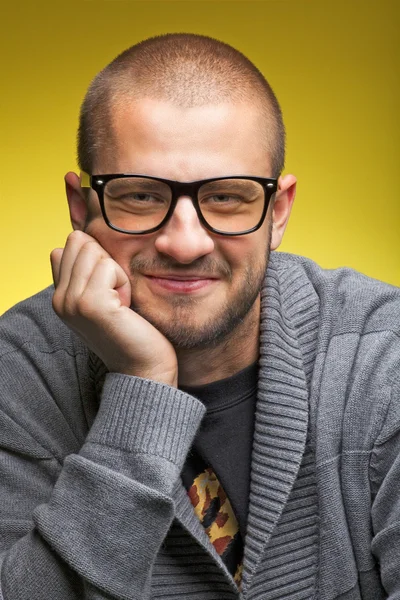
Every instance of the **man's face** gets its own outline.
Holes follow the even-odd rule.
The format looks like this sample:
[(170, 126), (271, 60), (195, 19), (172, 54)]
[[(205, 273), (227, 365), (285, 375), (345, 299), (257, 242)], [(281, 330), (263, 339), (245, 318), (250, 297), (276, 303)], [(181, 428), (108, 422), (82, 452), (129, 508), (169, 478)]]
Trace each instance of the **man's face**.
[[(270, 243), (271, 211), (260, 229), (248, 235), (227, 237), (209, 232), (200, 223), (190, 197), (180, 197), (171, 218), (163, 228), (151, 234), (135, 235), (122, 234), (107, 227), (101, 216), (96, 194), (92, 190), (90, 200), (90, 219), (85, 228), (122, 267), (129, 276), (132, 290), (132, 307), (164, 334), (176, 348), (200, 348), (214, 345), (259, 311), (259, 292), (265, 271)], [(112, 131), (109, 148), (102, 152), (93, 173), (124, 173), (141, 174), (185, 182), (229, 175), (271, 176), (258, 110), (247, 104), (223, 104), (189, 108), (180, 108), (168, 102), (149, 98), (129, 103), (113, 112)]]

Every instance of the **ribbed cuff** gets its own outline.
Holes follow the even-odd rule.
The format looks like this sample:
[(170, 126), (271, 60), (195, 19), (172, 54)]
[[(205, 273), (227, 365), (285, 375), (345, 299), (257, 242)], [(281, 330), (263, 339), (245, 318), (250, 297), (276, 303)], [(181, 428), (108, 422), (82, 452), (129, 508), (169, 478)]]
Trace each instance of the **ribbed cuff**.
[(206, 409), (199, 400), (175, 388), (149, 380), (110, 372), (105, 379), (99, 411), (88, 435), (87, 441), (102, 444), (130, 452), (140, 452), (160, 456), (172, 462), (181, 468), (188, 452)]

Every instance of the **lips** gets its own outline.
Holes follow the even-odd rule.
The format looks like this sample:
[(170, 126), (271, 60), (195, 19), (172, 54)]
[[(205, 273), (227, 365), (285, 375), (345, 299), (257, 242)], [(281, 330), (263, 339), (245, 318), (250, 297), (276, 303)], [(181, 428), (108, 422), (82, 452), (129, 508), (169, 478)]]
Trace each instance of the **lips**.
[(216, 277), (211, 277), (188, 274), (182, 275), (183, 274), (177, 275), (169, 273), (164, 275), (145, 275), (150, 285), (169, 291), (177, 293), (189, 293), (206, 288), (217, 281)]
[(185, 281), (205, 279), (216, 279), (216, 277), (214, 276), (199, 274), (192, 274), (188, 273), (182, 274), (176, 274), (169, 272), (168, 273), (152, 274), (148, 274), (144, 273), (145, 276), (153, 278), (162, 279), (180, 280)]

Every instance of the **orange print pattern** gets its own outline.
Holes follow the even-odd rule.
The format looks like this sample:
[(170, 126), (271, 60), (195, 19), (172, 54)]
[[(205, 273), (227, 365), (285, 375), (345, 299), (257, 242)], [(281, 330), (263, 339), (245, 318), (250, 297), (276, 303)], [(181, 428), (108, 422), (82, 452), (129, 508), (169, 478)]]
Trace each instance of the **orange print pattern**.
[[(217, 553), (222, 556), (239, 531), (239, 526), (230, 502), (225, 493), (217, 477), (212, 468), (206, 468), (202, 473), (197, 476), (192, 485), (188, 491), (189, 498), (200, 521), (203, 525)], [(234, 576), (234, 580), (240, 588), (242, 572), (242, 565), (239, 563)]]

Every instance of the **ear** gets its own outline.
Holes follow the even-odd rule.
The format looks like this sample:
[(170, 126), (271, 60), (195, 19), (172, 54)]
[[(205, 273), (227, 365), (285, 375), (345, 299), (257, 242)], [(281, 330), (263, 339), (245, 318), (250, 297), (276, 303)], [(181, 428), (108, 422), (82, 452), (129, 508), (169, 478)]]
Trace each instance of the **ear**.
[(65, 176), (66, 192), (70, 215), (71, 224), (74, 230), (84, 230), (88, 213), (88, 206), (82, 189), (80, 183), (80, 178), (76, 173), (68, 172)]
[(271, 250), (276, 250), (280, 245), (288, 222), (295, 197), (297, 180), (294, 175), (287, 174), (283, 177), (280, 177), (278, 181), (278, 190), (276, 193), (272, 215), (272, 225)]

